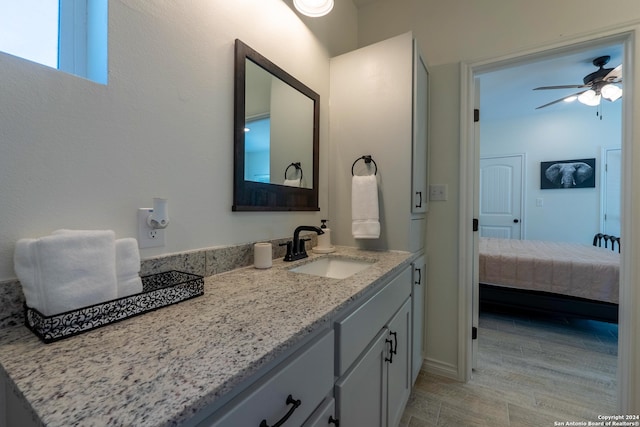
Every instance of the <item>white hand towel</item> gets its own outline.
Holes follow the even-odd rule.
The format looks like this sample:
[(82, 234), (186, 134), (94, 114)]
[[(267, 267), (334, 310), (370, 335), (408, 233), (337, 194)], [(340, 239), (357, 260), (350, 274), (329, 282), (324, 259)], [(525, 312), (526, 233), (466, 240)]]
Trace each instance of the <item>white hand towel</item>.
[(288, 186), (296, 187), (300, 187), (301, 185), (301, 179), (285, 179), (283, 185)]
[(26, 302), (29, 307), (35, 308), (42, 312), (42, 304), (40, 303), (41, 295), (41, 284), (38, 273), (36, 261), (36, 239), (21, 239), (17, 241), (14, 253), (14, 269), (19, 280), (24, 294)]
[[(137, 240), (134, 238), (124, 238), (115, 240), (115, 263), (117, 282), (117, 298), (120, 298), (136, 294), (141, 293), (143, 289), (141, 279), (139, 276), (140, 266), (140, 257)], [(91, 234), (92, 230), (82, 230), (60, 229), (53, 232), (54, 235), (61, 234), (69, 234), (82, 235)]]
[(138, 248), (138, 241), (134, 238), (124, 238), (115, 240), (116, 262), (116, 272), (118, 284), (118, 298), (134, 295), (142, 292), (142, 282), (139, 276), (140, 266), (140, 256)]
[(126, 278), (118, 278), (118, 293), (117, 297), (122, 298), (133, 295), (142, 293), (143, 289), (142, 281), (140, 277), (136, 275), (137, 276), (130, 276)]
[(377, 239), (380, 235), (379, 210), (377, 180), (375, 175), (368, 175), (364, 176), (353, 176), (352, 181), (352, 234), (355, 239)]
[(70, 233), (59, 233), (37, 239), (22, 239), (17, 243), (14, 258), (15, 269), (23, 288), (27, 305), (48, 316), (111, 300), (117, 298), (117, 282), (115, 264), (115, 237), (113, 231), (108, 230), (86, 231), (80, 234)]

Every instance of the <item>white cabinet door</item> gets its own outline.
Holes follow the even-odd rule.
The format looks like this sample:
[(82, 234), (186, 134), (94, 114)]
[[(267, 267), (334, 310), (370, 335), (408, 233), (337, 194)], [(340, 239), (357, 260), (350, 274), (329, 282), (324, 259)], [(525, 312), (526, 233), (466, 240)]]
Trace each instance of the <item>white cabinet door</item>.
[(344, 319), (338, 322), (336, 326), (338, 348), (337, 367), (337, 376), (343, 375), (361, 354), (371, 341), (387, 323), (402, 304), (411, 295), (411, 269), (408, 265), (397, 277), (392, 280), (372, 297)]
[(404, 408), (410, 394), (412, 385), (411, 376), (411, 324), (412, 320), (411, 313), (411, 300), (407, 299), (406, 301), (390, 322), (388, 326), (389, 334), (389, 339), (393, 341), (393, 349), (391, 352), (388, 363), (388, 384), (387, 401), (388, 427), (394, 427), (398, 426), (403, 413)]
[(428, 205), (427, 180), (428, 144), (428, 72), (425, 64), (418, 50), (416, 42), (414, 39), (414, 78), (413, 123), (412, 162), (412, 192), (413, 198), (411, 210), (412, 213), (423, 213), (427, 211)]
[(424, 301), (426, 289), (426, 266), (425, 257), (421, 255), (413, 264), (412, 308), (412, 383), (415, 383), (423, 363), (422, 352), (424, 324)]
[(338, 409), (338, 418), (342, 427), (386, 427), (387, 416), (386, 411), (387, 389), (387, 362), (390, 346), (388, 330), (383, 328), (359, 360), (355, 362), (349, 372), (336, 383), (335, 393)]

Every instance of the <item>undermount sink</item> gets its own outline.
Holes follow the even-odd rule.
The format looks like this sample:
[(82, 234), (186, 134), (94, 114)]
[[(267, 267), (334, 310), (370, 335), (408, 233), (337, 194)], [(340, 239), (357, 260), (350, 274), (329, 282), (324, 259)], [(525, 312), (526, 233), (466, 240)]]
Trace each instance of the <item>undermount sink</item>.
[(323, 257), (309, 263), (291, 269), (292, 272), (312, 275), (330, 278), (343, 279), (351, 276), (373, 265), (373, 262), (335, 257)]

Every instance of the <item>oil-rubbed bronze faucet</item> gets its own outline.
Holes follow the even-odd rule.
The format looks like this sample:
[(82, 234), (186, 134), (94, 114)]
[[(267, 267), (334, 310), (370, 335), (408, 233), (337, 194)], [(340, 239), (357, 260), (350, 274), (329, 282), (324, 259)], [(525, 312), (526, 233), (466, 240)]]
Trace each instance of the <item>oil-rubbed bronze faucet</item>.
[(320, 227), (314, 226), (309, 226), (303, 225), (297, 227), (294, 232), (293, 241), (289, 241), (280, 245), (282, 246), (287, 245), (287, 252), (284, 258), (284, 261), (293, 261), (309, 257), (306, 251), (305, 242), (311, 239), (300, 239), (299, 235), (301, 231), (310, 231), (315, 232), (319, 235), (324, 234), (324, 232)]

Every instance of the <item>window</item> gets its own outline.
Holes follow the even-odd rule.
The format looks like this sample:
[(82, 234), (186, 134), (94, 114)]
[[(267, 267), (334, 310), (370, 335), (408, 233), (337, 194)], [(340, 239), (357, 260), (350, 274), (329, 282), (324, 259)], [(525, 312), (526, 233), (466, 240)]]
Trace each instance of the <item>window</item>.
[(108, 23), (108, 0), (0, 0), (0, 51), (86, 78), (103, 84), (107, 84), (107, 45)]

